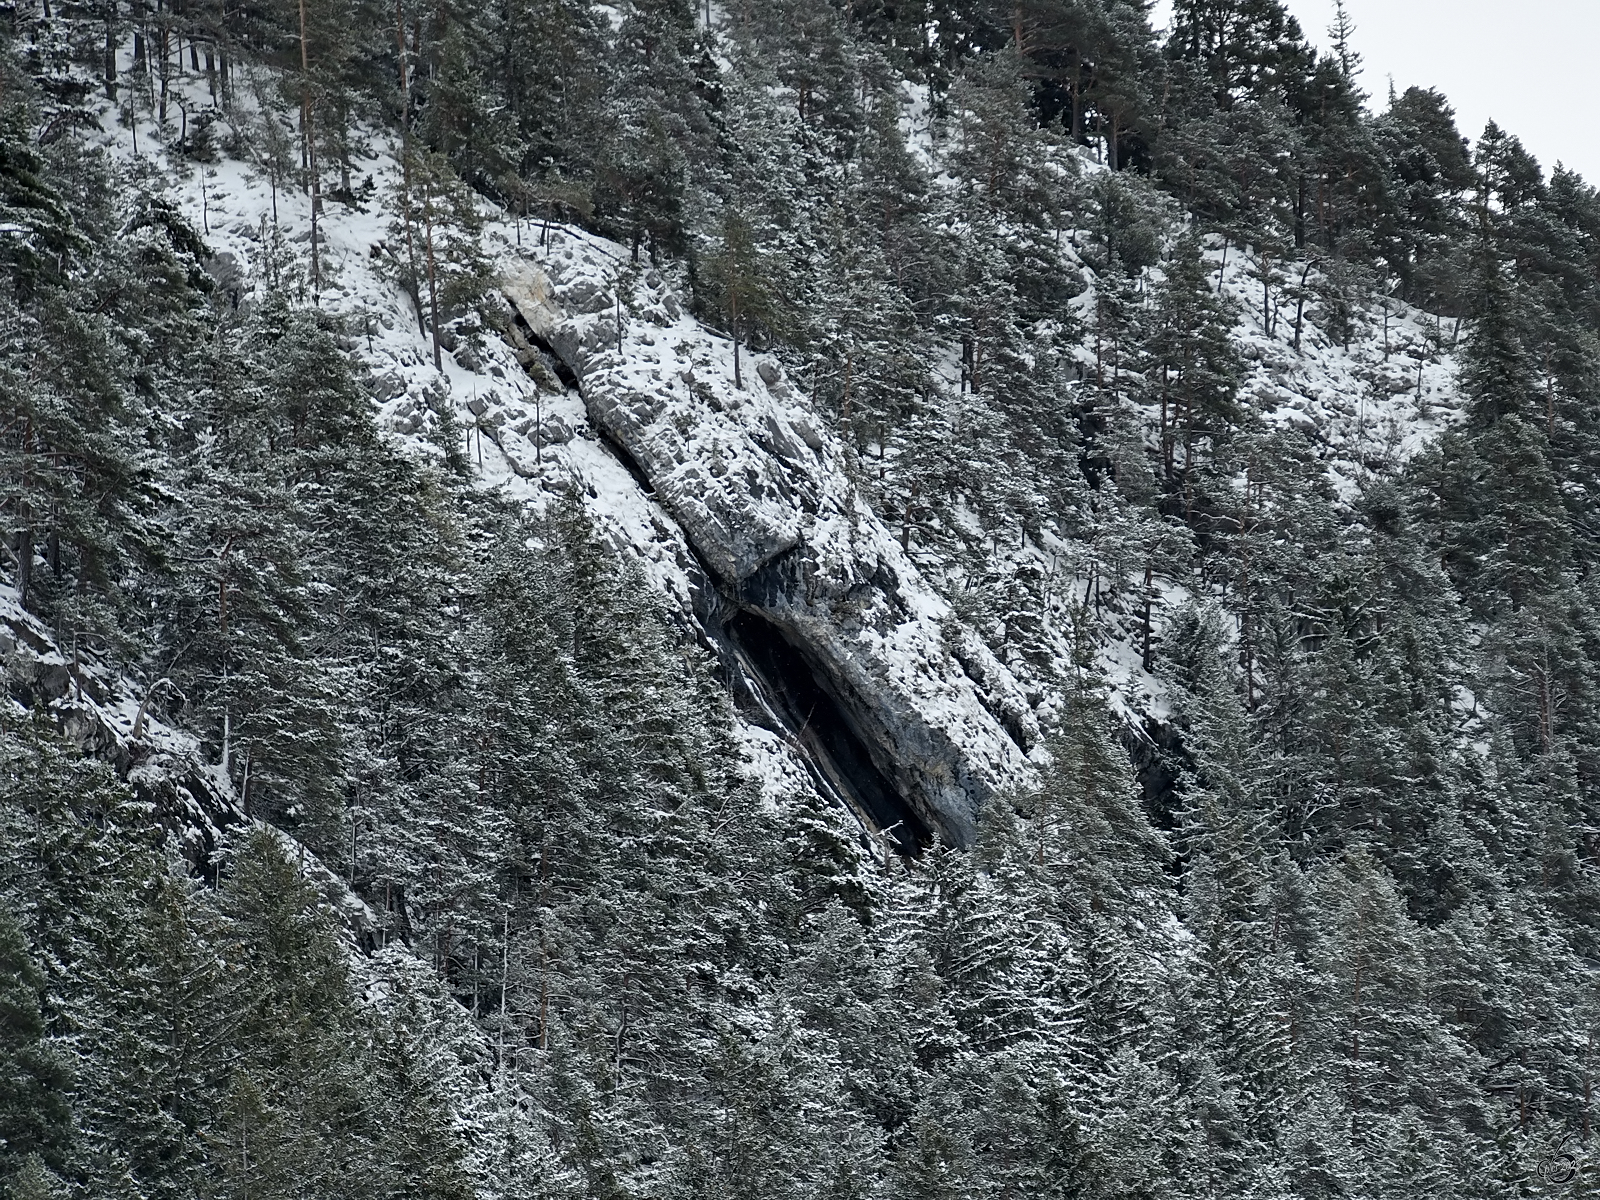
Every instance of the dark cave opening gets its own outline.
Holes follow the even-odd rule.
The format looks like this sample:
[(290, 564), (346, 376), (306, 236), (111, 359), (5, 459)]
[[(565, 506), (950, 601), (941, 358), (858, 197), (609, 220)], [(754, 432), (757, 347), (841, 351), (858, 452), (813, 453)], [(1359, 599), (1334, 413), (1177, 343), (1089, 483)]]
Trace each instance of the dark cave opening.
[(753, 685), (761, 687), (763, 695), (757, 699), (779, 719), (804, 752), (825, 787), (854, 808), (875, 827), (890, 834), (903, 853), (914, 854), (933, 843), (930, 829), (873, 760), (865, 741), (855, 729), (841, 705), (802, 654), (775, 625), (758, 614), (747, 610), (736, 613), (724, 626)]
[(541, 354), (562, 385), (573, 390), (580, 390), (579, 376), (572, 366), (558, 353), (550, 342), (534, 330), (515, 303), (509, 305), (512, 323), (522, 339)]

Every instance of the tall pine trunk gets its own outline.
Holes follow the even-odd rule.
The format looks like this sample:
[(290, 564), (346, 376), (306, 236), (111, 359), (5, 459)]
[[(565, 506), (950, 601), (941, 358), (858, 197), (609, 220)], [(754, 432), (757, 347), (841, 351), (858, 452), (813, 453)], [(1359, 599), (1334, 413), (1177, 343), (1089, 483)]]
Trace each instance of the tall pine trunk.
[(429, 296), (433, 358), (435, 369), (442, 371), (442, 359), (440, 339), (436, 262), (434, 248), (432, 198), (429, 178), (425, 173), (423, 183), (423, 213), (425, 225), (425, 247)]
[(308, 171), (311, 207), (311, 255), (313, 292), (320, 292), (321, 280), (318, 239), (319, 233), (320, 184), (316, 157), (307, 29), (306, 0), (299, 0), (299, 30), (303, 93), (302, 112), (303, 157)]

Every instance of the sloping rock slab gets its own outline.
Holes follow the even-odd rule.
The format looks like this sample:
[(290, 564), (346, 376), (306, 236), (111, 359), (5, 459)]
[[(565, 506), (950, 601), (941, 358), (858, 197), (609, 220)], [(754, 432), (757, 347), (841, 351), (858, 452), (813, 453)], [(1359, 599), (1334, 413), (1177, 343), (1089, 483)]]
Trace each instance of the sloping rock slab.
[(849, 485), (843, 452), (775, 362), (743, 354), (743, 388), (733, 384), (733, 346), (688, 318), (668, 286), (651, 272), (632, 272), (610, 248), (568, 233), (536, 262), (518, 258), (504, 267), (504, 291), (522, 328), (551, 348), (578, 378), (590, 420), (629, 459), (682, 530), (727, 599), (776, 626), (836, 701), (882, 771), (922, 821), (958, 845), (970, 842), (982, 803), (1023, 776), (1038, 726), (1013, 679), (922, 580), (896, 540)]

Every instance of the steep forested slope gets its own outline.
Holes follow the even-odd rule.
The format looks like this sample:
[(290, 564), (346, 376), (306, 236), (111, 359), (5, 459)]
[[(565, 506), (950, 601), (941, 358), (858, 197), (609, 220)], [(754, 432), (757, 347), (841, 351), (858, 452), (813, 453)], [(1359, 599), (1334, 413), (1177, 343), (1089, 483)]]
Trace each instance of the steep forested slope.
[(879, 4), (358, 0), (57, 0), (0, 6), (0, 509), (0, 653), (0, 1188), (8, 1196), (818, 1197), (1517, 1196), (1591, 1191), (1600, 636), (1594, 568), (1600, 487), (1600, 195), (1492, 126), (1469, 145), (1441, 95), (1416, 89), (1369, 106), (1348, 37), (1319, 57), (1275, 0), (1179, 0), (1171, 30), (1152, 32), (1143, 0)]

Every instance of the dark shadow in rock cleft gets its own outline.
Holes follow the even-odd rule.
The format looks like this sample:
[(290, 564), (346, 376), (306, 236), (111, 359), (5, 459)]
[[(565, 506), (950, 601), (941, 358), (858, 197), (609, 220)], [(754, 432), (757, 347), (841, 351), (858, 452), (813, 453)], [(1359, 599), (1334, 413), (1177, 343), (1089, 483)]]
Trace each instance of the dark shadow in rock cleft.
[(727, 621), (724, 628), (737, 649), (742, 664), (764, 693), (759, 699), (783, 724), (827, 789), (852, 807), (874, 827), (889, 834), (904, 853), (914, 854), (933, 843), (930, 829), (873, 760), (866, 743), (849, 720), (842, 705), (820, 681), (817, 673), (777, 626), (755, 612), (744, 609)]
[[(696, 595), (694, 610), (704, 634), (720, 661), (736, 699), (756, 722), (791, 741), (819, 789), (832, 800), (853, 810), (866, 824), (888, 835), (903, 854), (914, 855), (934, 842), (930, 826), (874, 760), (867, 741), (850, 718), (848, 705), (835, 695), (826, 678), (776, 624), (755, 609), (780, 603), (789, 595), (804, 589), (804, 558), (794, 546), (774, 556), (739, 588), (736, 602), (712, 581), (717, 578), (687, 535), (684, 540), (696, 562), (690, 573)], [(564, 385), (582, 393), (579, 375), (550, 342), (536, 333), (512, 304), (513, 322), (523, 351), (545, 355)], [(646, 495), (656, 494), (651, 479), (634, 456), (591, 411), (590, 422), (602, 444), (627, 471)], [(892, 572), (885, 568), (860, 586), (881, 586), (893, 596), (899, 584)]]

